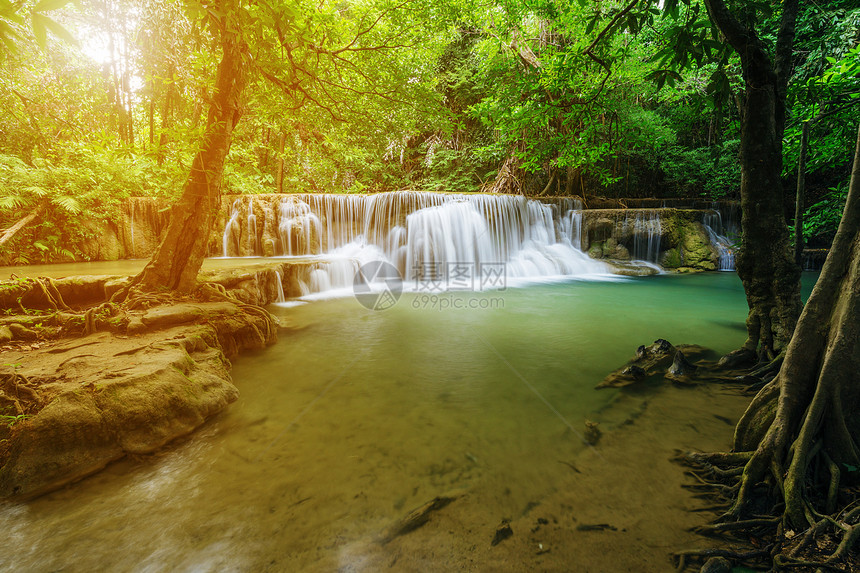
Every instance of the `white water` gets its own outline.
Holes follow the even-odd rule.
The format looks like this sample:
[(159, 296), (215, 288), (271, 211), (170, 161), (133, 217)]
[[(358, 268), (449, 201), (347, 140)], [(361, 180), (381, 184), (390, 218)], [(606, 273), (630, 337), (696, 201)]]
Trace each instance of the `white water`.
[(731, 271), (735, 269), (734, 252), (735, 247), (731, 239), (725, 235), (736, 230), (731, 228), (731, 225), (724, 225), (722, 215), (720, 211), (716, 210), (706, 212), (703, 218), (703, 224), (708, 234), (712, 244), (716, 247), (719, 253), (719, 270), (724, 271)]
[(276, 302), (281, 303), (286, 302), (285, 294), (283, 288), (283, 279), (281, 274), (279, 271), (275, 271), (277, 279), (277, 284), (276, 282), (277, 290), (277, 298)]
[(223, 256), (226, 257), (230, 256), (230, 241), (234, 233), (234, 230), (237, 226), (240, 202), (237, 199), (232, 206), (231, 215), (225, 227), (222, 239), (223, 252)]
[[(582, 226), (579, 202), (571, 200), (549, 205), (518, 196), (441, 194), (417, 192), (396, 192), (365, 196), (345, 195), (291, 195), (272, 205), (234, 202), (222, 239), (224, 256), (257, 255), (269, 235), (274, 244), (276, 256), (325, 255), (325, 260), (315, 263), (299, 283), (304, 295), (352, 286), (356, 270), (369, 261), (383, 261), (395, 265), (405, 282), (430, 280), (444, 288), (473, 288), (505, 286), (498, 283), (489, 286), (482, 278), (538, 279), (563, 276), (600, 276), (609, 273), (608, 265), (592, 259), (580, 250)], [(257, 239), (256, 222), (261, 214), (266, 222), (261, 241)], [(236, 252), (242, 232), (249, 235), (246, 252)], [(245, 230), (239, 227), (241, 208), (247, 209)]]
[(134, 226), (134, 217), (135, 205), (134, 201), (130, 201), (130, 230), (131, 246), (131, 250), (132, 258), (136, 257), (135, 256), (135, 249)]
[(654, 210), (643, 212), (636, 212), (633, 222), (633, 236), (634, 236), (632, 257), (636, 260), (646, 261), (655, 264), (659, 263), (662, 229), (661, 221), (659, 212)]

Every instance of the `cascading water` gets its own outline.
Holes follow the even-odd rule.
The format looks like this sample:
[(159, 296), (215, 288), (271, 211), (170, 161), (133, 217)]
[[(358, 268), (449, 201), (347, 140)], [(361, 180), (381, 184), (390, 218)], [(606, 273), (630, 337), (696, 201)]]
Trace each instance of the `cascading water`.
[(247, 221), (248, 237), (248, 252), (252, 254), (257, 251), (257, 247), (256, 243), (257, 237), (257, 232), (256, 217), (254, 210), (253, 198), (249, 198)]
[(578, 250), (582, 250), (582, 202), (577, 199), (565, 199), (562, 204), (560, 210), (563, 214), (560, 219), (559, 232), (558, 240), (561, 242), (568, 241), (572, 247)]
[[(248, 206), (247, 229), (237, 229), (243, 204), (234, 201), (223, 235), (223, 253), (228, 256), (242, 232), (248, 233), (249, 254), (261, 254), (261, 245), (275, 244), (275, 256), (302, 256), (325, 255), (325, 259), (308, 264), (307, 274), (299, 279), (300, 289), (306, 294), (351, 286), (356, 271), (360, 265), (375, 260), (389, 262), (397, 268), (405, 281), (416, 281), (430, 273), (449, 280), (454, 272), (465, 282), (468, 277), (477, 287), (483, 271), (502, 273), (509, 279), (608, 274), (608, 265), (591, 259), (580, 250), (582, 229), (581, 204), (577, 201), (567, 200), (553, 206), (519, 196), (441, 194), (420, 192), (393, 192), (365, 196), (320, 194), (279, 197), (271, 208), (272, 224), (266, 223), (261, 237), (252, 216), (253, 207)], [(264, 210), (271, 207), (257, 203)], [(273, 236), (266, 237), (269, 227)]]
[(131, 249), (131, 253), (133, 259), (135, 255), (134, 220), (135, 206), (135, 202), (131, 200), (130, 205), (130, 227)]
[(283, 288), (283, 277), (279, 271), (275, 271), (277, 281), (276, 285), (277, 291), (277, 297), (276, 302), (281, 303), (286, 301), (285, 294)]
[(222, 256), (226, 257), (230, 257), (230, 242), (234, 236), (238, 236), (237, 227), (239, 227), (238, 222), (240, 202), (241, 201), (237, 200), (232, 203), (231, 214), (225, 227), (222, 239)]
[(728, 271), (735, 270), (734, 251), (734, 246), (731, 240), (725, 235), (728, 231), (727, 226), (724, 226), (721, 212), (716, 209), (705, 213), (703, 219), (703, 224), (712, 244), (717, 250), (719, 254), (719, 270), (724, 270)]
[(659, 264), (660, 249), (662, 236), (662, 226), (659, 212), (655, 210), (650, 210), (643, 212), (636, 212), (633, 222), (633, 251), (631, 254), (634, 259)]

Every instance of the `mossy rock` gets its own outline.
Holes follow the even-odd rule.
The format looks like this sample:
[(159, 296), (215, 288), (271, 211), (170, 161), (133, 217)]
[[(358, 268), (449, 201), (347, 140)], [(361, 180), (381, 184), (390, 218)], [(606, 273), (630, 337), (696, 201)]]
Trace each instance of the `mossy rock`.
[(679, 249), (675, 247), (664, 252), (660, 263), (664, 268), (671, 269), (676, 269), (682, 266), (683, 262), (682, 259), (682, 255)]
[(603, 258), (604, 249), (603, 248), (603, 243), (597, 242), (592, 244), (588, 250), (588, 254), (591, 258), (595, 259), (599, 259)]

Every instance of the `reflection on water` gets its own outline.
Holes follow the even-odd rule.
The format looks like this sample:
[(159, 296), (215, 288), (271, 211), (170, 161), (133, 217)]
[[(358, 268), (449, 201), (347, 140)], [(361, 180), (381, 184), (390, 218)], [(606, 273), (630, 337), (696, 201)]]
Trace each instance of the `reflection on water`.
[[(744, 336), (728, 318), (742, 323), (747, 307), (736, 275), (724, 273), (688, 276), (661, 276), (610, 283), (569, 282), (487, 293), (449, 293), (466, 304), (458, 310), (422, 306), (419, 294), (405, 293), (394, 309), (370, 312), (349, 297), (272, 309), (297, 329), (282, 334), (278, 345), (236, 361), (233, 374), (241, 393), (239, 401), (182, 444), (143, 460), (126, 460), (82, 482), (29, 503), (0, 508), (0, 526), (6, 534), (0, 564), (6, 570), (47, 571), (279, 571), (361, 569), (364, 551), (394, 520), (437, 495), (468, 491), (472, 521), (460, 524), (465, 532), (477, 524), (496, 524), (502, 516), (516, 516), (551, 492), (584, 445), (576, 434), (586, 418), (601, 421), (607, 430), (623, 417), (612, 404), (619, 392), (592, 390), (601, 377), (628, 359), (638, 345), (662, 336), (676, 343), (700, 343), (724, 353), (742, 343)], [(496, 309), (469, 309), (469, 301), (495, 296), (504, 303)]]

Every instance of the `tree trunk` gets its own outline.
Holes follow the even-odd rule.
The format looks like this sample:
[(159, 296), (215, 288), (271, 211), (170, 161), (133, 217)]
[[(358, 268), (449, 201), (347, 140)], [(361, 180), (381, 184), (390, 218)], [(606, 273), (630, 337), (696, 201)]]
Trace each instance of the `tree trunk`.
[(284, 175), (285, 165), (284, 156), (286, 136), (286, 132), (282, 131), (279, 138), (278, 149), (278, 155), (276, 183), (276, 193), (283, 193), (284, 185)]
[(22, 229), (34, 220), (40, 214), (44, 207), (44, 205), (40, 204), (35, 209), (8, 228), (4, 230), (0, 230), (0, 246), (2, 246), (10, 240)]
[(802, 253), (804, 248), (803, 225), (803, 218), (805, 203), (805, 172), (809, 130), (810, 130), (810, 121), (804, 121), (802, 128), (798, 165), (795, 207), (794, 233), (795, 243), (795, 262), (798, 267), (802, 269)]
[(214, 215), (220, 207), (221, 185), (224, 163), (230, 147), (232, 132), (241, 115), (241, 96), (246, 83), (246, 73), (241, 44), (233, 32), (227, 30), (225, 25), (221, 33), (222, 57), (217, 74), (214, 96), (208, 113), (207, 126), (202, 145), (195, 157), (181, 197), (172, 209), (170, 222), (165, 236), (158, 246), (151, 260), (135, 279), (133, 286), (145, 291), (168, 290), (189, 291), (195, 287), (198, 272), (207, 253), (207, 244)]
[(736, 267), (745, 289), (749, 310), (747, 321), (748, 337), (742, 348), (725, 357), (724, 365), (732, 365), (757, 359), (769, 361), (785, 348), (793, 332), (800, 310), (800, 270), (794, 263), (784, 209), (784, 194), (781, 182), (785, 88), (788, 72), (786, 61), (790, 56), (797, 10), (797, 0), (787, 0), (784, 6), (775, 62), (771, 61), (766, 49), (753, 30), (740, 22), (728, 9), (722, 0), (705, 0), (711, 18), (741, 58), (746, 96), (743, 100), (740, 157), (741, 169), (741, 199), (743, 240), (736, 257)]
[(168, 71), (168, 80), (164, 103), (161, 116), (161, 130), (157, 155), (157, 163), (159, 166), (163, 165), (165, 154), (165, 148), (169, 140), (167, 131), (172, 125), (172, 108), (174, 89), (175, 64), (171, 61)]
[[(812, 524), (812, 508), (819, 513), (834, 513), (835, 492), (851, 468), (860, 467), (860, 386), (857, 382), (857, 373), (860, 369), (860, 225), (860, 128), (858, 130), (850, 188), (841, 223), (821, 274), (805, 307), (786, 351), (784, 361), (777, 377), (760, 391), (738, 424), (734, 446), (736, 451), (756, 451), (744, 469), (735, 508), (738, 512), (750, 497), (752, 488), (770, 473), (774, 483), (781, 484), (785, 502), (784, 519), (786, 528), (804, 529)], [(813, 496), (806, 495), (806, 488), (814, 481), (808, 474), (815, 456), (824, 459), (823, 467), (829, 467), (831, 484), (824, 507), (811, 508)]]

